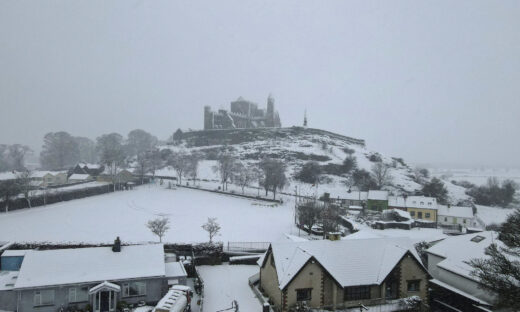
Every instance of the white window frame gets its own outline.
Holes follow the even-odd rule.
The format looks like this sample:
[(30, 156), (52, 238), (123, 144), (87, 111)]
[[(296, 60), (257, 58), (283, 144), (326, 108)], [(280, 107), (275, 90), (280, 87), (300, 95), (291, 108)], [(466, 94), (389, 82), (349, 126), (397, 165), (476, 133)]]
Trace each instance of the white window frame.
[[(86, 302), (88, 301), (88, 288), (86, 287), (71, 287), (70, 289), (69, 287), (68, 298), (69, 303), (73, 303)], [(79, 298), (78, 300), (78, 295), (80, 294), (82, 290), (86, 293), (86, 296), (83, 298)], [(71, 296), (73, 292), (74, 294), (75, 295)], [(87, 290), (83, 290), (83, 288), (85, 289)]]
[[(35, 306), (50, 306), (55, 304), (55, 290), (53, 289), (43, 289), (45, 290), (40, 290), (34, 291), (33, 304)], [(47, 292), (52, 295), (50, 296), (52, 299), (48, 301), (43, 301), (44, 298), (42, 294), (42, 293)]]
[[(142, 282), (136, 281), (137, 282), (133, 282), (123, 283), (122, 288), (122, 297), (126, 297), (145, 296), (146, 294), (146, 282)], [(137, 294), (135, 295), (131, 295), (130, 293), (130, 289), (132, 284), (137, 290)]]

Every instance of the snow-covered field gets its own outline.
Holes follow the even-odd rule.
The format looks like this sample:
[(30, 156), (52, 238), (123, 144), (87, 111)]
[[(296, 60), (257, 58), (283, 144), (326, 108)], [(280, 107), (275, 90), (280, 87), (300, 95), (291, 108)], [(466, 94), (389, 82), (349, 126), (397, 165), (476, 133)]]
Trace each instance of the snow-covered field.
[(204, 311), (218, 311), (230, 308), (233, 300), (237, 300), (240, 311), (255, 312), (261, 312), (261, 307), (260, 303), (248, 285), (248, 278), (259, 272), (259, 267), (255, 265), (232, 265), (224, 264), (215, 266), (199, 266), (197, 269), (203, 279), (205, 286)]
[(208, 240), (207, 233), (200, 227), (210, 217), (216, 217), (222, 228), (221, 235), (216, 238), (220, 241), (246, 241), (261, 242), (276, 241), (284, 237), (284, 233), (296, 233), (297, 229), (293, 225), (293, 203), (289, 197), (283, 205), (276, 205), (266, 202), (245, 199), (202, 191), (185, 189), (170, 190), (159, 186), (147, 185), (128, 191), (123, 191), (54, 204), (46, 206), (0, 214), (0, 241), (36, 241), (110, 243), (118, 235), (125, 242), (142, 242), (158, 240), (145, 225), (148, 220), (163, 216), (169, 217), (172, 228), (166, 233), (163, 242), (203, 242)]
[(492, 177), (496, 177), (500, 181), (507, 179), (511, 179), (520, 184), (520, 169), (447, 169), (436, 168), (430, 169), (432, 176), (443, 178), (444, 180), (467, 181), (477, 185), (482, 185), (486, 183), (488, 178)]

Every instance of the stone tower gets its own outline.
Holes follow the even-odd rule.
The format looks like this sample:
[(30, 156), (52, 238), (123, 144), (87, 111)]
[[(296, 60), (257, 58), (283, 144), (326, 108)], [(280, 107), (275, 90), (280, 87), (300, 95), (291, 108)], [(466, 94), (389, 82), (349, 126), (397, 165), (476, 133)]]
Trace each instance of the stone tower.
[(210, 106), (204, 106), (204, 128), (205, 130), (214, 128), (214, 122), (213, 113)]
[(269, 94), (267, 101), (266, 118), (266, 122), (265, 120), (266, 126), (267, 127), (274, 127), (275, 125), (275, 119), (274, 100), (272, 94)]

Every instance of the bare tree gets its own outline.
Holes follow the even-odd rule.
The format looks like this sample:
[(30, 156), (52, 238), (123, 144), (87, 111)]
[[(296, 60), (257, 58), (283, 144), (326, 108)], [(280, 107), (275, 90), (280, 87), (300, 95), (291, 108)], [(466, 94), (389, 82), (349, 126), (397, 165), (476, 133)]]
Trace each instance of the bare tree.
[(326, 204), (324, 208), (321, 212), (321, 215), (323, 231), (324, 239), (328, 233), (337, 232), (339, 231), (339, 221), (340, 215), (339, 206), (330, 204)]
[(375, 182), (378, 189), (380, 189), (391, 184), (393, 179), (393, 178), (390, 171), (391, 170), (389, 165), (381, 162), (377, 162), (372, 166), (371, 170), (371, 174)]
[(209, 238), (209, 242), (211, 243), (213, 242), (213, 238), (220, 232), (221, 228), (219, 224), (216, 222), (217, 218), (209, 218), (208, 216), (208, 219), (206, 223), (202, 225), (202, 228), (206, 231), (208, 232)]
[(235, 170), (237, 161), (232, 155), (226, 152), (222, 152), (218, 157), (217, 161), (217, 165), (213, 168), (215, 172), (218, 172), (220, 176), (223, 190), (227, 190), (227, 185), (230, 181)]
[(146, 154), (145, 153), (141, 153), (137, 155), (136, 164), (137, 162), (137, 169), (136, 173), (137, 173), (141, 180), (141, 184), (143, 184), (145, 175), (150, 172), (150, 161)]
[(151, 231), (151, 232), (159, 237), (160, 241), (161, 242), (162, 242), (162, 238), (166, 232), (170, 229), (169, 223), (170, 223), (168, 218), (159, 218), (152, 220), (148, 221), (147, 226)]
[(314, 202), (309, 201), (304, 203), (297, 206), (297, 220), (300, 227), (303, 227), (308, 230), (309, 235), (311, 234), (311, 230), (314, 225), (318, 222), (320, 216), (321, 210), (319, 206)]
[(241, 162), (237, 162), (232, 178), (232, 181), (236, 184), (240, 186), (242, 191), (242, 195), (244, 192), (245, 187), (250, 185), (255, 179), (255, 173), (252, 168), (248, 166)]
[(31, 202), (31, 198), (34, 194), (35, 188), (32, 184), (32, 172), (29, 170), (25, 170), (23, 171), (18, 173), (16, 177), (16, 183), (18, 186), (20, 193), (22, 193), (27, 202), (29, 208), (32, 208)]
[(62, 131), (58, 132), (53, 132), (47, 133), (44, 137), (44, 144), (40, 156), (40, 162), (45, 169), (63, 169), (72, 166), (80, 160), (80, 153), (79, 146), (75, 139), (69, 133)]
[(269, 190), (273, 191), (273, 198), (275, 198), (277, 190), (281, 190), (285, 187), (287, 183), (287, 179), (285, 175), (286, 168), (285, 164), (281, 161), (273, 159), (267, 158), (260, 162), (259, 166), (263, 172), (263, 179), (262, 184), (266, 192), (266, 197)]
[(189, 169), (189, 163), (190, 159), (188, 155), (183, 151), (179, 151), (171, 156), (169, 163), (174, 169), (176, 171), (179, 185), (180, 184), (182, 184), (182, 178), (186, 173)]
[(198, 168), (201, 157), (202, 156), (198, 153), (196, 152), (192, 152), (190, 156), (187, 163), (188, 167), (187, 173), (190, 178), (191, 176), (192, 182), (194, 185), (197, 178), (198, 174)]
[(12, 197), (18, 195), (20, 192), (18, 183), (15, 182), (17, 181), (11, 180), (8, 180), (4, 181), (0, 181), (0, 198), (2, 198), (4, 202), (5, 208), (5, 212), (9, 212), (9, 204)]

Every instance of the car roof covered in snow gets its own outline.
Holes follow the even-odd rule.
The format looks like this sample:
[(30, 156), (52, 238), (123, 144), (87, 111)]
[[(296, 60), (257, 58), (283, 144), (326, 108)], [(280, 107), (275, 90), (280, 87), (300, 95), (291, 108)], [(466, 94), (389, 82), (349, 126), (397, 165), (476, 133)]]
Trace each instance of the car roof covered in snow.
[(40, 251), (34, 250), (26, 253), (20, 269), (18, 278), (15, 285), (15, 289), (93, 282), (109, 280), (113, 281), (126, 279), (165, 276), (164, 249), (162, 244), (148, 244), (145, 245), (122, 246), (120, 252), (113, 252), (111, 247), (100, 247), (46, 250)]
[(477, 233), (455, 236), (451, 236), (439, 242), (427, 250), (428, 253), (444, 258), (444, 260), (440, 261), (437, 266), (452, 272), (474, 280), (476, 278), (469, 273), (474, 269), (467, 263), (471, 260), (477, 258), (486, 258), (485, 249), (493, 243), (495, 243), (499, 246), (503, 246), (502, 242), (498, 240), (498, 233), (491, 231), (485, 231)]
[(280, 289), (284, 289), (312, 257), (343, 287), (363, 285), (381, 284), (386, 277), (405, 255), (409, 252), (421, 263), (411, 240), (404, 238), (374, 238), (370, 239), (363, 239), (332, 241), (326, 240), (286, 243), (274, 243), (270, 245), (274, 257)]

